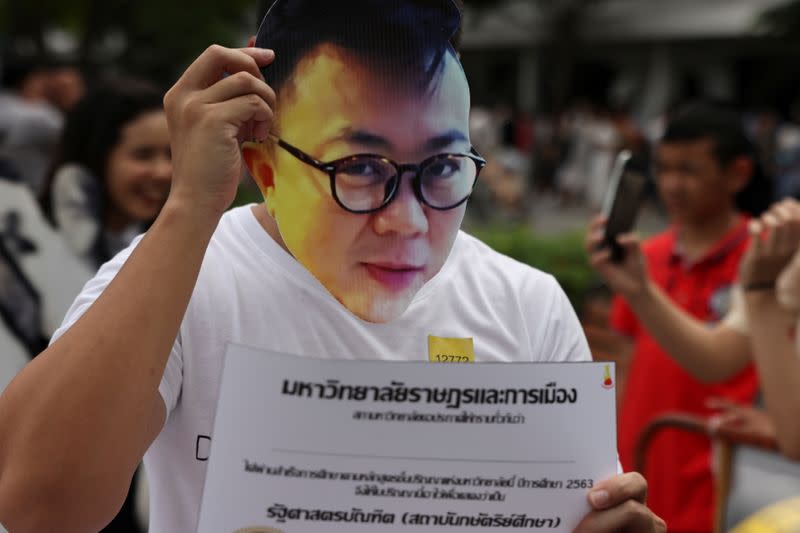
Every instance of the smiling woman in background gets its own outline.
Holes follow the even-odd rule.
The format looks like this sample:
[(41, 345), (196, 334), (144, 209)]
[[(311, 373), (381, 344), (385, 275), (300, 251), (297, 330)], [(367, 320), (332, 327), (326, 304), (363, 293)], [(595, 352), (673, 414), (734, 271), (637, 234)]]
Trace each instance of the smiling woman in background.
[(168, 128), (162, 102), (163, 94), (150, 84), (139, 80), (121, 79), (104, 83), (88, 93), (67, 117), (60, 149), (51, 179), (43, 200), (44, 210), (75, 253), (94, 269), (128, 245), (134, 237), (145, 230), (156, 217), (168, 195), (172, 173)]

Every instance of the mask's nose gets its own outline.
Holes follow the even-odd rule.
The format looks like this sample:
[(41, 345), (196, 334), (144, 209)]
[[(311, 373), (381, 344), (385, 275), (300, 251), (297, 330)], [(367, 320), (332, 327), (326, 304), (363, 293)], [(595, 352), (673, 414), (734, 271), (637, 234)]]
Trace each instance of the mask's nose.
[(374, 216), (374, 225), (376, 233), (380, 234), (393, 233), (404, 236), (410, 236), (427, 233), (429, 226), (424, 207), (416, 196), (411, 180), (401, 175), (397, 190), (393, 199), (385, 208), (377, 212)]

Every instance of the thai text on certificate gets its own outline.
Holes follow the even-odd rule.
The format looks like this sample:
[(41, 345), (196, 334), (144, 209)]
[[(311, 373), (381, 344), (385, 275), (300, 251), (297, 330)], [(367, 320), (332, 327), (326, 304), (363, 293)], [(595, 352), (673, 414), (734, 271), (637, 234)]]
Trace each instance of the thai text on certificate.
[(232, 345), (228, 352), (217, 410), (198, 533), (444, 531), (477, 531), (485, 529), (571, 531), (589, 510), (586, 494), (593, 484), (617, 473), (615, 396), (612, 365), (605, 363), (499, 363), (467, 364), (334, 360), (290, 356)]

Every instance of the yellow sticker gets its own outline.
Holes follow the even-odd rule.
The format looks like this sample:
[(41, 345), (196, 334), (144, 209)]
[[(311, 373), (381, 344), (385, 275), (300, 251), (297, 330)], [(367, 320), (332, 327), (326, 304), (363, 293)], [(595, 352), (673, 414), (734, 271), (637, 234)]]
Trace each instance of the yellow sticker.
[(474, 363), (475, 359), (473, 342), (473, 338), (445, 338), (428, 335), (429, 359), (432, 362), (459, 363)]
[(763, 509), (742, 522), (733, 529), (731, 533), (788, 533), (800, 530), (800, 498), (795, 497), (779, 502)]

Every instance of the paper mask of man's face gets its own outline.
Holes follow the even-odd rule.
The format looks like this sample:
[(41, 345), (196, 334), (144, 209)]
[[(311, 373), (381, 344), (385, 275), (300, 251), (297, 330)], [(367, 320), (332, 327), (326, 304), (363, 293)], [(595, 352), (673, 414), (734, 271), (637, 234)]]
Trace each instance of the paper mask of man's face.
[(469, 89), (462, 67), (449, 41), (461, 22), (458, 8), (449, 0), (278, 0), (267, 14), (258, 33), (256, 46), (275, 50), (276, 60), (263, 71), (267, 81), (279, 95), (272, 138), (260, 144), (247, 143), (244, 148), (245, 160), (262, 191), (269, 214), (276, 220), (284, 247), (319, 280), (332, 295), (356, 316), (371, 322), (388, 322), (404, 313), (421, 287), (442, 269), (456, 237), (481, 161), (471, 150), (468, 127)]

